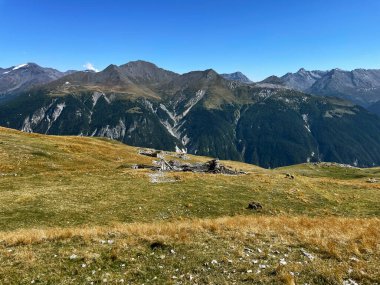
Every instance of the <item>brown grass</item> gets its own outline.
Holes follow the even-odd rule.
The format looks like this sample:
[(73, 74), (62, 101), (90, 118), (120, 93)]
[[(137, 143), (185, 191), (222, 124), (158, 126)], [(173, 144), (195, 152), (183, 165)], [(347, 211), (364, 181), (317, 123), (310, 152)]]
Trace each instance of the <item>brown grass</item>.
[(183, 239), (190, 238), (194, 234), (202, 232), (213, 232), (222, 236), (226, 233), (234, 232), (237, 236), (244, 235), (248, 232), (258, 234), (274, 234), (286, 237), (295, 237), (303, 243), (316, 246), (335, 256), (339, 256), (340, 252), (336, 249), (344, 245), (346, 249), (357, 253), (366, 252), (372, 252), (379, 250), (380, 240), (380, 219), (376, 218), (363, 219), (330, 217), (325, 218), (295, 217), (282, 216), (276, 217), (261, 216), (257, 217), (247, 216), (238, 216), (236, 217), (226, 217), (214, 219), (197, 219), (184, 221), (172, 222), (117, 224), (107, 227), (61, 228), (33, 229), (23, 229), (10, 232), (0, 232), (0, 240), (10, 246), (32, 244), (50, 241), (62, 240), (75, 237), (80, 237), (87, 239), (103, 236), (110, 232), (120, 234), (125, 234), (142, 237), (159, 236), (165, 239)]

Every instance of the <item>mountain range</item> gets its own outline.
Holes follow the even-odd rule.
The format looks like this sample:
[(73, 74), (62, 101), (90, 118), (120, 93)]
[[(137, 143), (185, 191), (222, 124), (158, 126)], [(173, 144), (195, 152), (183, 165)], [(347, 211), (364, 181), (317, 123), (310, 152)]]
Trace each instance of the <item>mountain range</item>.
[(288, 73), (281, 77), (276, 77), (276, 80), (272, 77), (263, 81), (275, 80), (277, 84), (286, 87), (314, 95), (336, 97), (348, 100), (371, 110), (371, 106), (380, 100), (380, 70), (368, 69), (356, 69), (352, 71), (346, 71), (338, 69), (333, 69), (329, 71), (322, 71), (316, 70), (312, 71), (308, 71), (302, 68), (295, 73)]
[(71, 71), (61, 72), (55, 69), (51, 68), (45, 68), (38, 65), (34, 63), (27, 63), (16, 66), (14, 66), (7, 68), (0, 68), (0, 100), (8, 99), (17, 94), (30, 88), (51, 82), (76, 71)]
[[(28, 80), (20, 80), (21, 75), (12, 75), (21, 82), (32, 82), (14, 89), (3, 93), (6, 99), (0, 102), (0, 125), (25, 131), (58, 135), (74, 135), (107, 137), (132, 145), (168, 150), (183, 150), (191, 153), (247, 162), (266, 167), (275, 167), (309, 161), (331, 161), (361, 166), (380, 165), (380, 118), (352, 102), (334, 97), (311, 95), (295, 89), (310, 89), (330, 73), (299, 71), (296, 75), (288, 74), (281, 78), (272, 77), (259, 83), (252, 83), (238, 73), (230, 76), (220, 75), (211, 69), (180, 74), (162, 69), (151, 63), (143, 61), (134, 61), (120, 66), (112, 65), (99, 72), (85, 71), (59, 73), (49, 69), (37, 74), (41, 75), (38, 80), (30, 76), (37, 67), (32, 64), (15, 68), (0, 70), (0, 81), (11, 72), (25, 74)], [(335, 79), (341, 77), (329, 76)]]

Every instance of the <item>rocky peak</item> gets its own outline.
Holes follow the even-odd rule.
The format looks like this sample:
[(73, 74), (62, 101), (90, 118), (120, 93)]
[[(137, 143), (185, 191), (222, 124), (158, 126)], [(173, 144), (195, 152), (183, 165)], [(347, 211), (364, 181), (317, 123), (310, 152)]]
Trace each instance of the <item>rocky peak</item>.
[(126, 64), (119, 66), (120, 71), (126, 76), (132, 80), (139, 83), (162, 83), (167, 82), (173, 79), (178, 76), (178, 74), (158, 67), (154, 64), (146, 61), (139, 60), (137, 61), (132, 61)]
[(228, 80), (235, 81), (248, 84), (252, 83), (252, 81), (245, 75), (242, 72), (238, 71), (233, 73), (227, 74), (221, 74), (222, 77)]

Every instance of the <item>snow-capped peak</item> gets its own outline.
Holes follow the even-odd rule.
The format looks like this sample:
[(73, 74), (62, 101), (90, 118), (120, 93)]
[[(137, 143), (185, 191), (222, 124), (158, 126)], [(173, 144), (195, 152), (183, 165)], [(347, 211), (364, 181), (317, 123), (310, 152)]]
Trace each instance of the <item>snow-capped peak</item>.
[(12, 69), (12, 70), (16, 70), (21, 68), (24, 67), (28, 66), (28, 64), (26, 63), (24, 64), (22, 64), (17, 66)]

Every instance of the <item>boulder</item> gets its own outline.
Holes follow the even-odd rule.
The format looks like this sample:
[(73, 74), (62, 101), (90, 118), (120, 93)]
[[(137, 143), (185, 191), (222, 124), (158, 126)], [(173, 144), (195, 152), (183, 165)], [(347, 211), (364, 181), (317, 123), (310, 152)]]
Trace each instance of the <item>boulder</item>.
[(261, 210), (263, 208), (261, 204), (257, 202), (250, 202), (248, 205), (247, 209), (254, 210)]

